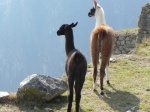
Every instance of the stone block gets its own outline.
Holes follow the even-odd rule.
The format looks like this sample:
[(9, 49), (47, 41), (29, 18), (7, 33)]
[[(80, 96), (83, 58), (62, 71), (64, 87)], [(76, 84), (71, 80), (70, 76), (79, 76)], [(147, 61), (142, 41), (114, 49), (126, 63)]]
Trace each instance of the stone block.
[(66, 91), (67, 91), (68, 87), (67, 83), (61, 79), (55, 78), (49, 76), (43, 75), (34, 74), (32, 75), (31, 75), (22, 81), (19, 86), (17, 93), (17, 97), (19, 101), (25, 101), (38, 102), (42, 102), (40, 103), (44, 102), (49, 101), (54, 98), (58, 96)]

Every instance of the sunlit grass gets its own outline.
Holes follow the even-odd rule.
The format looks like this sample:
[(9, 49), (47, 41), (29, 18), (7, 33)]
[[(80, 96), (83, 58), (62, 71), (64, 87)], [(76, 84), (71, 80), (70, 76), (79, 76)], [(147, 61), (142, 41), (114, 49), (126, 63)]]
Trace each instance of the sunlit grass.
[(133, 33), (137, 34), (138, 32), (138, 28), (127, 28), (129, 29), (125, 29), (116, 31), (118, 33)]
[[(88, 67), (88, 74), (86, 77), (84, 85), (82, 91), (82, 95), (80, 105), (81, 107), (80, 112), (127, 112), (125, 111), (132, 109), (130, 108), (136, 107), (136, 112), (146, 112), (150, 111), (150, 79), (150, 45), (145, 45), (142, 44), (138, 45), (134, 54), (128, 55), (113, 55), (116, 60), (114, 63), (110, 63), (109, 70), (111, 87), (107, 85), (106, 81), (104, 81), (104, 86), (105, 94), (103, 97), (98, 93), (100, 93), (99, 82), (100, 84), (99, 78), (99, 74), (97, 77), (97, 91), (94, 92), (92, 88), (93, 81), (92, 74), (92, 68), (91, 63)], [(41, 107), (39, 107), (40, 109), (47, 108), (47, 107), (53, 109), (54, 112), (66, 112), (67, 110), (67, 99), (68, 91), (54, 99), (50, 102), (46, 103)], [(26, 109), (27, 110), (31, 110), (27, 107), (22, 107), (22, 105), (18, 105), (16, 101), (16, 97), (15, 94), (11, 94), (7, 100), (4, 101), (7, 102), (11, 103), (16, 106), (15, 107), (11, 107), (16, 111), (14, 112), (19, 112), (22, 110)], [(75, 110), (75, 95), (74, 98), (72, 107), (72, 111), (74, 112)], [(0, 104), (0, 108), (6, 109), (9, 107), (8, 106)], [(64, 73), (63, 78), (65, 81), (67, 78), (65, 74)]]

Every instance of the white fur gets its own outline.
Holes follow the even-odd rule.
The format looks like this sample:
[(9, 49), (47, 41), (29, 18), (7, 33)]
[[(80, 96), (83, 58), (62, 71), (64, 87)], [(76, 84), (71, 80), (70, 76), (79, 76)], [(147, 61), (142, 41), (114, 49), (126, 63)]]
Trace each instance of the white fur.
[(96, 90), (96, 83), (97, 82), (93, 83), (93, 90)]
[(97, 3), (97, 6), (95, 7), (96, 9), (95, 15), (96, 21), (95, 28), (101, 24), (106, 24), (105, 16), (103, 8)]
[(106, 81), (109, 81), (109, 77), (108, 70), (108, 66), (106, 66), (105, 71), (106, 77)]

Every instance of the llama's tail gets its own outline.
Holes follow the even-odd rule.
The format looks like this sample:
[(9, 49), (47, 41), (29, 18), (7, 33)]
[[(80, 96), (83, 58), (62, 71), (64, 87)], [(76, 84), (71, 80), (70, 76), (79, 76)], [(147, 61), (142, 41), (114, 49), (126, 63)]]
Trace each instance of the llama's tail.
[(108, 30), (104, 28), (101, 28), (98, 34), (98, 38), (101, 40), (105, 38), (108, 33)]
[(76, 104), (77, 108), (79, 105), (78, 106), (79, 102), (80, 104), (81, 92), (85, 79), (85, 77), (87, 69), (87, 62), (85, 57), (80, 52), (76, 52), (74, 55), (74, 60), (76, 65), (75, 74), (75, 88), (76, 92), (75, 90), (76, 98), (76, 102), (77, 106)]
[(74, 53), (74, 61), (76, 65), (77, 63), (77, 65), (83, 62), (81, 61), (84, 61), (84, 57), (81, 53), (77, 51), (77, 52)]

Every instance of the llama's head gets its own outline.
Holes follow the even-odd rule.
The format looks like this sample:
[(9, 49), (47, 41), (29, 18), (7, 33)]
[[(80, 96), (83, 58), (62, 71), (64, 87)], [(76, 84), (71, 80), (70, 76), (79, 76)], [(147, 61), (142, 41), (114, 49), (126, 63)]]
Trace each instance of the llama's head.
[(93, 0), (94, 4), (94, 6), (90, 11), (88, 14), (89, 17), (93, 17), (93, 16), (97, 15), (97, 13), (101, 10), (102, 10), (100, 5), (98, 4), (96, 0)]
[(57, 32), (57, 34), (58, 36), (63, 35), (65, 35), (65, 32), (70, 29), (71, 29), (77, 25), (78, 23), (77, 21), (74, 25), (74, 23), (70, 24), (65, 24), (61, 25), (61, 26)]
[(95, 10), (97, 10), (93, 7), (88, 14), (89, 17), (91, 17), (95, 16)]

